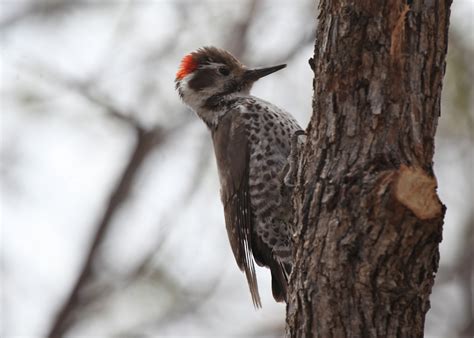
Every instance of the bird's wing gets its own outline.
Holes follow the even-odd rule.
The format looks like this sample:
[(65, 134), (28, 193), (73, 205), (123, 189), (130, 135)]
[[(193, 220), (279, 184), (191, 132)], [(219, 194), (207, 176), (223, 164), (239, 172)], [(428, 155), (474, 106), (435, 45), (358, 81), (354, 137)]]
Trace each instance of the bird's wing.
[(255, 307), (261, 307), (251, 245), (253, 222), (250, 202), (249, 185), (249, 147), (243, 119), (237, 110), (231, 110), (226, 113), (219, 123), (218, 127), (212, 134), (221, 187), (221, 196), (224, 207), (225, 221), (228, 235), (232, 250), (239, 268), (245, 272), (252, 298)]

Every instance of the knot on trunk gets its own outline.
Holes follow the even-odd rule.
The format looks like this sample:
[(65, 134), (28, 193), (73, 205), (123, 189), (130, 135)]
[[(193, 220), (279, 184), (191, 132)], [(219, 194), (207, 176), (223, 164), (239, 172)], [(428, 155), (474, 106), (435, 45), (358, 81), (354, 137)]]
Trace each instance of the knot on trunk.
[(394, 177), (394, 186), (393, 186), (395, 198), (403, 205), (414, 213), (416, 217), (422, 220), (432, 219), (442, 214), (443, 208), (436, 191), (437, 186), (437, 182), (435, 177), (428, 174), (422, 169), (418, 167), (410, 167), (402, 164)]

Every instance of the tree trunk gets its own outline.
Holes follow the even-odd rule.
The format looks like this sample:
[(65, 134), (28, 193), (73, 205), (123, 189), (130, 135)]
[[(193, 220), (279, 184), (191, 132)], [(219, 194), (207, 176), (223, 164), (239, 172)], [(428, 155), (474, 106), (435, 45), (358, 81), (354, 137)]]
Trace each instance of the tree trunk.
[(307, 141), (301, 154), (301, 168), (294, 197), (296, 211), (295, 262), (290, 284), (287, 312), (287, 334), (292, 337), (423, 337), (425, 315), (429, 308), (429, 298), (437, 269), (445, 208), (436, 196), (436, 181), (432, 168), (435, 132), (440, 111), (440, 99), (447, 47), (450, 1), (376, 1), (320, 0), (314, 59), (310, 62), (315, 73), (312, 118), (307, 131)]

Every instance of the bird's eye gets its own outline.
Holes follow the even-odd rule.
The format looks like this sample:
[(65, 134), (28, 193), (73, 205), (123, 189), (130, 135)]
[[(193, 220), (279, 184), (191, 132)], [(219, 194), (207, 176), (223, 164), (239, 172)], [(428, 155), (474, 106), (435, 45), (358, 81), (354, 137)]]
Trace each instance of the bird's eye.
[(225, 75), (223, 76), (228, 76), (230, 74), (230, 70), (228, 68), (224, 67), (220, 67), (218, 70), (220, 74)]

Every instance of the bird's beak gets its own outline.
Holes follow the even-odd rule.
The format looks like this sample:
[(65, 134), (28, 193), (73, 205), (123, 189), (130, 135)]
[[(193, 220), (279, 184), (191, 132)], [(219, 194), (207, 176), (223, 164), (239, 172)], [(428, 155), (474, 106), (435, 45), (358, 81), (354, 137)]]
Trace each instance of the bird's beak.
[(243, 77), (244, 81), (253, 82), (257, 81), (259, 79), (286, 67), (286, 64), (281, 64), (283, 65), (279, 65), (270, 67), (246, 70), (243, 75)]

